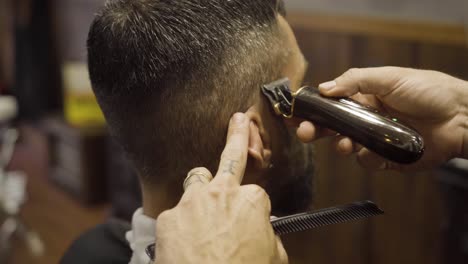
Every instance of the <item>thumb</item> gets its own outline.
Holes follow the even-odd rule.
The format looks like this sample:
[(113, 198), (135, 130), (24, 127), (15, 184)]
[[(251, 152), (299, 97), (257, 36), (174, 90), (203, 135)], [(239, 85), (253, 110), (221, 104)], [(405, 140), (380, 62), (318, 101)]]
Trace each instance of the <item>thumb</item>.
[(354, 68), (349, 70), (333, 81), (327, 82), (320, 85), (319, 86), (320, 91), (323, 95), (333, 97), (349, 97), (357, 93), (366, 94), (379, 95), (383, 96), (392, 92), (397, 86), (398, 82), (401, 78), (402, 74), (405, 69), (396, 67), (381, 67), (377, 68)]

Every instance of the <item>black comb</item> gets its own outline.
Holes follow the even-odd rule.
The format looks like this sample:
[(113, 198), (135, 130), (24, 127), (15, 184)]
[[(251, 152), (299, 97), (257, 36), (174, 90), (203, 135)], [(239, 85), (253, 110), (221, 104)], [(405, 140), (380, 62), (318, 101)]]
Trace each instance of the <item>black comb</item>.
[[(380, 215), (384, 213), (376, 204), (370, 201), (362, 201), (340, 206), (333, 207), (310, 212), (302, 213), (274, 219), (271, 222), (275, 234), (280, 236), (291, 233), (303, 231), (319, 227), (352, 221), (374, 216)], [(146, 253), (153, 262), (155, 259), (155, 244), (151, 244), (146, 249)]]
[(275, 234), (279, 235), (283, 235), (295, 232), (298, 232), (324, 226), (352, 221), (373, 216), (375, 216), (385, 213), (376, 204), (370, 201), (362, 201), (340, 206), (318, 210), (316, 211), (298, 214), (275, 219), (271, 221)]

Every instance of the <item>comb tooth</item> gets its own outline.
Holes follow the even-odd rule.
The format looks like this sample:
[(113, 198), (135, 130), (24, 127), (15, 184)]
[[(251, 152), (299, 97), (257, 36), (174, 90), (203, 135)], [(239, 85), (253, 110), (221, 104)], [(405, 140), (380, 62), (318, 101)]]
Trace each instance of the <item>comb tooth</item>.
[(282, 230), (284, 230), (283, 225), (273, 225), (274, 229), (275, 229), (275, 233), (279, 235), (282, 235), (284, 231)]
[(284, 230), (280, 230), (282, 231), (277, 231), (276, 234), (278, 235), (282, 235), (290, 233)]
[[(277, 230), (280, 231), (284, 232), (287, 228), (287, 227), (286, 223), (278, 222), (277, 221), (276, 226)], [(272, 224), (275, 226), (275, 223)]]
[(294, 224), (294, 221), (291, 220), (293, 219), (289, 220), (287, 223), (289, 233), (290, 232), (296, 232), (297, 229)]
[(326, 224), (325, 218), (326, 216), (324, 213), (320, 218), (316, 219), (320, 224), (320, 226), (325, 226)]
[(300, 219), (298, 220), (300, 221), (293, 222), (295, 227), (296, 227), (296, 230), (304, 230), (304, 228), (302, 227)]
[(315, 228), (316, 224), (315, 223), (311, 221), (307, 221), (307, 219), (304, 219), (304, 222), (308, 228)]
[(308, 224), (311, 228), (315, 228), (318, 227), (317, 221), (314, 220), (316, 219), (310, 218), (304, 218), (304, 221), (308, 223)]
[(341, 214), (340, 214), (337, 212), (336, 211), (333, 215), (333, 218), (336, 219), (336, 222), (343, 222), (347, 220), (347, 217), (345, 215)]
[(339, 218), (339, 221), (340, 223), (348, 221), (350, 218), (349, 214), (347, 213), (349, 212), (343, 212), (342, 214), (336, 213), (335, 216), (338, 220)]
[(329, 212), (325, 214), (325, 219), (327, 220), (327, 224), (328, 223), (335, 221), (333, 219), (333, 212)]
[(353, 221), (357, 219), (357, 216), (349, 213), (346, 213), (346, 215), (343, 214), (341, 217), (343, 220), (340, 222)]
[(339, 222), (338, 223), (343, 221), (345, 219), (343, 219), (337, 214), (331, 214), (327, 217), (331, 220), (329, 221), (333, 223), (335, 222)]
[(310, 228), (315, 228), (319, 227), (319, 224), (317, 220), (313, 218), (309, 217), (305, 217), (307, 218), (304, 218), (304, 221), (308, 222), (308, 224), (312, 227)]
[(326, 226), (330, 221), (328, 218), (327, 214), (323, 214), (321, 218), (320, 217), (320, 221), (322, 225), (322, 226)]
[(362, 217), (362, 215), (360, 211), (358, 210), (360, 209), (355, 209), (357, 210), (350, 210), (349, 213), (350, 214), (355, 218), (353, 219), (358, 219)]
[(339, 215), (337, 215), (333, 213), (332, 214), (328, 214), (327, 217), (329, 223), (341, 222), (341, 221), (338, 216)]
[(377, 213), (377, 210), (376, 212), (375, 208), (368, 207), (364, 209), (366, 213), (367, 211), (368, 214), (372, 214), (373, 215)]
[(321, 226), (321, 225), (317, 219), (308, 218), (304, 220), (307, 221), (311, 227), (312, 228), (316, 228)]
[(359, 213), (358, 212), (351, 209), (347, 211), (346, 214), (347, 217), (354, 220), (359, 219), (361, 217)]
[(361, 210), (361, 213), (363, 216), (368, 215), (372, 215), (372, 213), (365, 210)]
[(296, 232), (297, 228), (294, 226), (294, 222), (292, 221), (288, 221), (287, 224), (288, 227), (287, 230), (288, 233)]
[(358, 214), (359, 214), (361, 218), (366, 216), (370, 214), (364, 211), (366, 210), (359, 210)]
[(298, 221), (303, 229), (304, 230), (310, 229), (315, 227), (314, 226), (313, 222), (308, 221), (307, 218), (304, 217), (302, 218)]
[(287, 234), (292, 232), (285, 229), (284, 229), (280, 232), (278, 232), (278, 235), (282, 235)]
[(309, 229), (310, 227), (311, 226), (307, 223), (306, 219), (301, 218), (303, 219), (299, 219), (298, 224), (301, 228), (303, 230)]
[(291, 232), (290, 228), (287, 225), (283, 224), (285, 225), (281, 225), (279, 229), (278, 234), (286, 234)]
[(298, 224), (294, 223), (294, 228), (293, 232), (297, 232), (305, 230), (303, 229), (296, 225)]
[(327, 219), (327, 223), (330, 224), (330, 223), (339, 222), (339, 219), (334, 216), (336, 215), (331, 214), (327, 214), (326, 219)]
[(283, 229), (282, 227), (284, 233), (290, 233), (295, 231), (293, 230), (291, 225), (291, 221), (287, 221), (283, 224), (285, 225), (282, 225)]
[(333, 216), (334, 219), (336, 219), (336, 222), (341, 222), (339, 223), (347, 221), (347, 217), (343, 214), (335, 213)]
[(364, 217), (368, 214), (366, 214), (359, 210), (355, 210), (357, 211), (352, 211), (351, 214), (356, 218), (354, 219), (359, 219)]
[(368, 212), (370, 214), (376, 214), (377, 213), (376, 210), (375, 210), (372, 208), (366, 208), (366, 212)]
[(332, 221), (330, 218), (329, 214), (325, 213), (325, 215), (324, 213), (321, 219), (322, 226), (326, 225)]
[(308, 229), (304, 224), (303, 226), (303, 221), (299, 220), (300, 221), (297, 221), (296, 225), (298, 229), (298, 230), (303, 231)]
[(308, 222), (310, 226), (313, 226), (313, 228), (319, 227), (320, 225), (319, 221), (318, 220), (318, 219), (311, 216), (307, 216), (303, 218), (303, 222), (304, 221)]

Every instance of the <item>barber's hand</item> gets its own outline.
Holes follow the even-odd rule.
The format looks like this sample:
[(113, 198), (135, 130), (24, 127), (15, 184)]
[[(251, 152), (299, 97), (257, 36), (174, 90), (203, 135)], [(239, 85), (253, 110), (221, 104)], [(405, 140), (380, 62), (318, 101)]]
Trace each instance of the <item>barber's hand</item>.
[[(415, 164), (406, 166), (387, 161), (379, 156), (356, 144), (348, 138), (338, 137), (336, 141), (338, 151), (343, 154), (349, 154), (356, 152), (360, 163), (369, 169), (387, 169), (406, 170), (427, 169), (432, 168), (454, 157), (468, 157), (468, 82), (463, 81), (439, 72), (392, 67), (383, 67), (381, 68), (352, 69), (333, 81), (320, 85), (320, 91), (323, 95), (333, 97), (350, 97), (364, 104), (372, 106), (378, 109), (384, 114), (396, 117), (406, 124), (411, 126), (421, 133), (425, 141), (426, 149), (423, 158)], [(308, 122), (303, 122), (297, 132), (300, 139), (305, 142), (309, 142), (319, 137), (321, 129)]]
[(288, 263), (288, 258), (280, 240), (275, 235), (270, 222), (270, 215), (271, 207), (269, 197), (263, 189), (256, 185), (240, 186), (247, 162), (250, 119), (244, 114), (236, 114), (230, 121), (227, 143), (222, 155), (218, 172), (211, 182), (212, 175), (206, 168), (198, 168), (191, 171), (184, 185), (186, 189), (182, 199), (176, 207), (163, 213), (158, 217), (156, 232), (156, 264), (175, 263), (179, 264), (188, 263), (257, 263), (261, 264), (278, 263)]

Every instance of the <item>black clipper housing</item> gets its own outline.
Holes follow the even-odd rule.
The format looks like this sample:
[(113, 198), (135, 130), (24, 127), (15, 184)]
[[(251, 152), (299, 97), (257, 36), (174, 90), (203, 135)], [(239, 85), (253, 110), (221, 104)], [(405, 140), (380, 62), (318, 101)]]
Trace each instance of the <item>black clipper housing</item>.
[(420, 134), (413, 129), (398, 122), (396, 118), (387, 117), (382, 115), (376, 110), (370, 107), (365, 106), (349, 98), (328, 98), (321, 96), (318, 89), (306, 86), (293, 93), (290, 90), (290, 82), (287, 78), (262, 86), (262, 93), (267, 97), (276, 114), (288, 118), (296, 117), (308, 120), (323, 127), (329, 128), (345, 136), (349, 137), (356, 142), (361, 144), (370, 150), (389, 160), (403, 164), (409, 164), (418, 161), (422, 156), (424, 152), (424, 141)]

